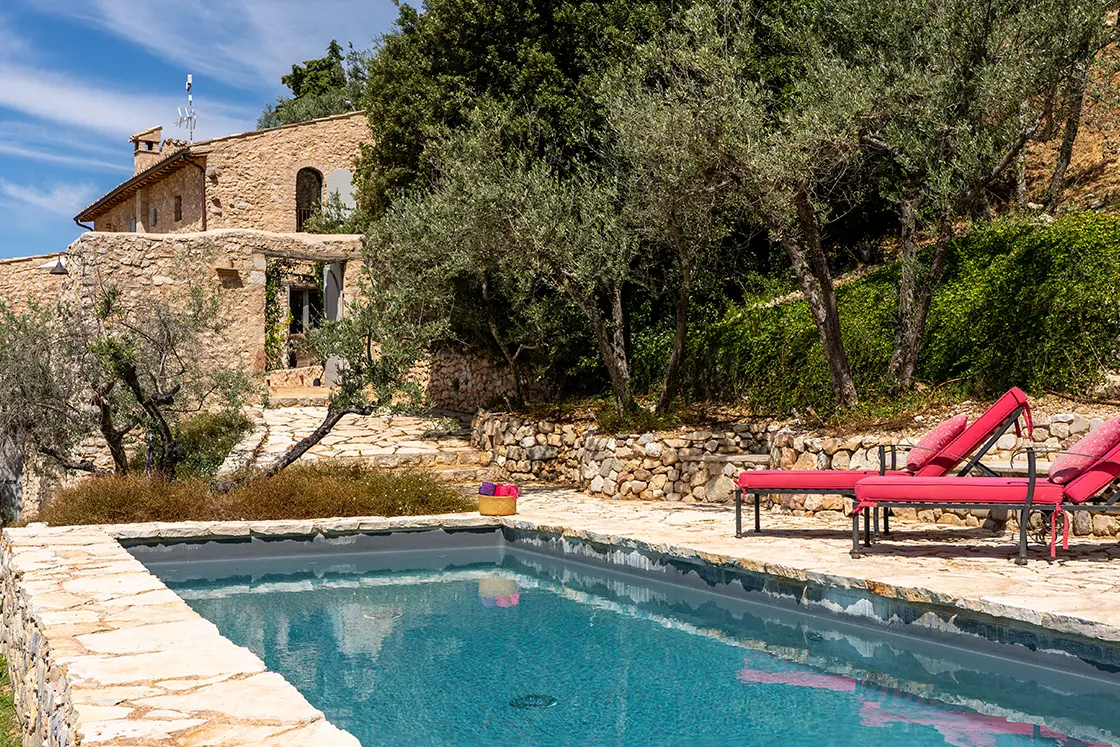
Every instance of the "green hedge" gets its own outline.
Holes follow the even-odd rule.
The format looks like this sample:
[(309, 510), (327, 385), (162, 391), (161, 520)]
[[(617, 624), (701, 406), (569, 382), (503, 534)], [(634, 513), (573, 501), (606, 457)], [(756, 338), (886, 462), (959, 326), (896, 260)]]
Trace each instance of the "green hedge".
[(940, 381), (964, 377), (972, 393), (991, 396), (1015, 384), (1033, 393), (1049, 389), (1073, 393), (1084, 392), (1100, 381), (1103, 368), (1116, 368), (1120, 325), (1120, 218), (1089, 213), (1070, 216), (1042, 229), (1010, 221), (977, 231), (956, 243), (947, 279), (935, 297), (922, 354), (922, 374), (927, 380)]
[[(1011, 220), (979, 228), (954, 242), (943, 280), (934, 298), (919, 368), (919, 380), (931, 384), (953, 381), (961, 396), (992, 396), (1015, 384), (1031, 392), (1053, 389), (1074, 393), (1086, 391), (1100, 380), (1103, 368), (1117, 366), (1120, 334), (1120, 219), (1088, 213), (1062, 218), (1046, 228)], [(690, 341), (685, 391), (695, 398), (730, 401), (746, 397), (756, 408), (772, 414), (812, 408), (823, 414), (833, 408), (830, 382), (815, 327), (804, 301), (771, 308), (734, 307), (716, 322), (698, 325)], [(837, 292), (843, 337), (859, 391), (866, 402), (884, 399), (884, 375), (889, 361), (896, 320), (898, 275), (896, 266), (888, 266)]]

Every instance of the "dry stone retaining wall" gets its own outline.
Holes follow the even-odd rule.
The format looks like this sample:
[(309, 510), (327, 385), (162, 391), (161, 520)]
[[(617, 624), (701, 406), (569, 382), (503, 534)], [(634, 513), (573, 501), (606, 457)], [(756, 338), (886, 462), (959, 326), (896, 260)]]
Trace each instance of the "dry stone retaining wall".
[[(533, 420), (507, 414), (479, 412), (472, 426), (472, 444), (488, 454), (505, 479), (520, 483), (540, 481), (574, 485), (595, 497), (692, 502), (727, 503), (733, 499), (735, 474), (747, 469), (879, 469), (879, 446), (897, 446), (897, 468), (904, 468), (909, 448), (920, 439), (922, 432), (876, 433), (843, 437), (823, 437), (800, 427), (798, 423), (757, 422), (737, 424), (719, 429), (620, 435), (599, 434), (592, 423), (559, 423)], [(1104, 420), (1072, 412), (1035, 418), (1033, 438), (1041, 473), (1048, 469), (1050, 460), (1101, 424)], [(834, 518), (850, 510), (852, 499), (833, 495), (762, 495), (763, 509), (770, 513)], [(975, 527), (1015, 522), (1006, 512), (932, 508), (927, 510), (895, 509), (898, 518), (941, 524)], [(1025, 471), (1026, 459), (1020, 450), (1027, 442), (1012, 431), (1002, 436), (983, 461), (1004, 471)], [(1120, 520), (1111, 516), (1075, 512), (1071, 525), (1076, 535), (1120, 536)]]
[(647, 500), (718, 502), (729, 500), (734, 487), (731, 477), (739, 471), (769, 462), (770, 442), (779, 425), (761, 423), (741, 424), (719, 430), (687, 430), (676, 432), (617, 435), (600, 434), (592, 424), (528, 420), (492, 412), (477, 415), (472, 428), (472, 443), (488, 453), (507, 478), (516, 481), (554, 481), (578, 485), (583, 491), (599, 497), (629, 497)]

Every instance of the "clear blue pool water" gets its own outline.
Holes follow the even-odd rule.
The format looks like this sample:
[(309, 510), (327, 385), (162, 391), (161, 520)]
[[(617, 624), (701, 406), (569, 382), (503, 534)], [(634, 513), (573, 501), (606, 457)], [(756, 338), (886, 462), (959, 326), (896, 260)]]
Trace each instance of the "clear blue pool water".
[[(1116, 743), (1120, 732), (1120, 700), (1114, 675), (1086, 676), (1066, 674), (1003, 659), (997, 653), (968, 651), (847, 623), (698, 592), (526, 552), (489, 550), (448, 556), (444, 567), (409, 569), (407, 552), (389, 563), (314, 559), (273, 570), (260, 561), (150, 567), (232, 640), (251, 649), (298, 688), (312, 704), (366, 745), (837, 745), (924, 747), (928, 745), (1075, 745)], [(518, 698), (546, 708), (517, 708)]]

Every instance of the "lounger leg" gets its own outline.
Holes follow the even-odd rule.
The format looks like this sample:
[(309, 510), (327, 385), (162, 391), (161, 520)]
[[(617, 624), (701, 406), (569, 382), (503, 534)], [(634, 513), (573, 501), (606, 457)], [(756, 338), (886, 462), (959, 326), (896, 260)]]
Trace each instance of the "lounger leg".
[(869, 508), (864, 508), (864, 535), (865, 539), (864, 544), (868, 547), (872, 546), (871, 529), (871, 515), (870, 517), (871, 509)]
[(853, 511), (852, 516), (852, 549), (850, 552), (851, 557), (856, 558), (861, 557), (861, 554), (859, 540), (859, 511)]
[(742, 490), (737, 487), (734, 492), (735, 506), (735, 538), (742, 538)]
[(883, 507), (883, 534), (886, 536), (890, 536), (889, 517), (891, 513), (891, 509), (887, 507)]
[(874, 525), (873, 536), (876, 541), (879, 539), (880, 531), (880, 513), (878, 508), (872, 510)]
[(754, 506), (755, 528), (756, 533), (761, 533), (760, 520), (760, 493), (755, 492), (754, 495)]
[(1019, 553), (1015, 563), (1018, 565), (1027, 565), (1027, 527), (1029, 519), (1029, 508), (1023, 508), (1020, 513), (1019, 526)]

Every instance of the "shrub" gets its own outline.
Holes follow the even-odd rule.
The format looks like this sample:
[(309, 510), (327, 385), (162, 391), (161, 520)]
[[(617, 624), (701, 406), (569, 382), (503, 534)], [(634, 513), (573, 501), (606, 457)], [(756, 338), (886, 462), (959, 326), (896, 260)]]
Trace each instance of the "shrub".
[(182, 454), (181, 462), (177, 465), (176, 476), (181, 479), (196, 477), (203, 478), (212, 478), (229, 453), (251, 428), (251, 423), (243, 414), (235, 412), (223, 412), (219, 413), (201, 412), (182, 421), (176, 428)]
[[(919, 364), (919, 379), (931, 385), (955, 380), (961, 396), (991, 397), (1017, 385), (1032, 393), (1050, 389), (1084, 394), (1120, 361), (1120, 308), (1115, 293), (1120, 284), (1120, 218), (1084, 213), (1070, 216), (1043, 227), (1012, 219), (974, 229), (953, 243), (942, 283), (934, 297)], [(733, 307), (718, 321), (696, 325), (684, 373), (686, 393), (700, 399), (729, 401), (744, 398), (761, 414), (781, 414), (812, 408), (823, 416), (834, 409), (831, 387), (818, 336), (805, 302), (796, 302), (767, 308)], [(906, 403), (886, 393), (884, 376), (890, 359), (897, 312), (897, 265), (889, 265), (838, 290), (838, 304), (844, 342), (861, 398), (869, 406)]]
[[(251, 423), (243, 414), (236, 412), (222, 412), (218, 413), (200, 412), (186, 418), (173, 426), (173, 432), (180, 448), (180, 460), (176, 466), (175, 479), (212, 479), (231, 450), (251, 428)], [(147, 449), (141, 442), (129, 455), (129, 468), (132, 473), (141, 474), (145, 472)]]
[(254, 480), (228, 493), (217, 492), (199, 478), (167, 482), (155, 477), (136, 476), (88, 478), (58, 492), (42, 513), (39, 520), (55, 525), (190, 521), (304, 519), (331, 517), (419, 515), (475, 511), (478, 503), (430, 473), (391, 474), (365, 465), (322, 462), (308, 465), (297, 464), (272, 477)]
[(1034, 392), (1051, 389), (1082, 394), (1101, 381), (1105, 369), (1117, 367), (1120, 308), (1115, 291), (1120, 285), (1120, 218), (1084, 213), (1062, 218), (1044, 229), (1013, 220), (976, 230), (956, 243), (946, 281), (936, 296), (922, 353), (921, 373), (929, 381), (964, 378), (970, 393), (991, 396), (1015, 385)]
[[(716, 322), (700, 325), (691, 340), (685, 368), (686, 392), (697, 399), (730, 401), (744, 397), (762, 414), (780, 414), (811, 408), (824, 414), (834, 407), (830, 380), (816, 328), (805, 303), (797, 302), (770, 307), (734, 307)], [(897, 272), (891, 266), (838, 290), (838, 306), (845, 346), (858, 389), (863, 396), (879, 388), (891, 354), (891, 333), (897, 306)]]

